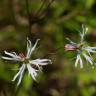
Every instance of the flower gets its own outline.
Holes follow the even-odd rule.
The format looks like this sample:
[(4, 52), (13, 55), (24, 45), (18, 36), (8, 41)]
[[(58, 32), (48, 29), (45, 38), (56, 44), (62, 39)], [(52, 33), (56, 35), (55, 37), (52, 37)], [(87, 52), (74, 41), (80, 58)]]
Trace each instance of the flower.
[(22, 62), (22, 66), (20, 67), (18, 72), (17, 73), (14, 77), (12, 81), (15, 81), (18, 77), (19, 79), (19, 80), (17, 84), (18, 86), (20, 84), (25, 70), (27, 68), (29, 73), (34, 80), (36, 80), (36, 77), (39, 71), (41, 71), (42, 66), (45, 65), (49, 64), (50, 63), (51, 64), (52, 63), (50, 59), (42, 59), (38, 58), (40, 59), (31, 60), (31, 56), (36, 47), (39, 40), (38, 38), (36, 41), (36, 42), (32, 48), (32, 46), (31, 42), (28, 38), (27, 41), (27, 51), (25, 56), (23, 53), (21, 53), (18, 55), (14, 52), (8, 53), (10, 52), (4, 51), (7, 56), (8, 54), (8, 57), (2, 56), (2, 59), (15, 61)]
[(84, 68), (83, 67), (84, 62), (82, 61), (84, 61), (83, 58), (89, 63), (92, 65), (94, 64), (94, 61), (91, 55), (91, 53), (95, 53), (96, 51), (96, 47), (92, 47), (88, 46), (84, 39), (85, 36), (88, 30), (88, 29), (86, 26), (85, 28), (83, 24), (82, 26), (82, 30), (83, 29), (81, 33), (80, 31), (80, 42), (78, 43), (76, 43), (72, 41), (68, 38), (67, 39), (70, 43), (65, 45), (65, 50), (68, 51), (76, 51), (77, 52), (75, 64), (75, 66), (76, 68), (78, 64), (80, 64), (80, 68)]

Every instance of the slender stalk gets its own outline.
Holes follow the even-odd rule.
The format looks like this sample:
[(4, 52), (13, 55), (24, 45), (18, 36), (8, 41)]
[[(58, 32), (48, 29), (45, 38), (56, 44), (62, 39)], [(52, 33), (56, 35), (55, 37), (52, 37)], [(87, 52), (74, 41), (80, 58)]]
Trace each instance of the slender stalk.
[(29, 34), (28, 34), (30, 37), (31, 33), (31, 25), (32, 27), (31, 20), (31, 15), (29, 9), (29, 0), (25, 0), (26, 4), (26, 8), (28, 20), (29, 26), (28, 25), (29, 29), (28, 27), (29, 32), (28, 30)]

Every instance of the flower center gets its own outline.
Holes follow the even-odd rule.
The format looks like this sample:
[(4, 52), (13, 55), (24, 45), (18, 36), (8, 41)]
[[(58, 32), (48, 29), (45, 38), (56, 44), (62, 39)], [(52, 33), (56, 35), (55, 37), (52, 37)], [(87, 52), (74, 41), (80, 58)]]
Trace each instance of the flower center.
[(29, 59), (25, 59), (23, 62), (25, 63), (23, 64), (29, 64)]
[(28, 58), (26, 58), (26, 54), (20, 53), (19, 55), (21, 58), (21, 62), (22, 62), (27, 65), (27, 64), (31, 64), (31, 65), (34, 69), (38, 69), (38, 66), (34, 64), (32, 64), (30, 63), (30, 59)]
[(25, 63), (23, 64), (28, 64), (29, 63), (29, 59), (25, 57), (27, 56), (26, 55), (22, 53), (20, 53), (19, 56), (21, 57), (21, 61)]

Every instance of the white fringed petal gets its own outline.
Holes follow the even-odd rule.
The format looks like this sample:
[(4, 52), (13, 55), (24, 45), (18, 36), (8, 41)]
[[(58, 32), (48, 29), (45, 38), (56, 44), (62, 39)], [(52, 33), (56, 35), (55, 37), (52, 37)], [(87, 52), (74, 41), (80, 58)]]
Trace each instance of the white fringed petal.
[(27, 37), (27, 58), (29, 58), (29, 56), (32, 46), (31, 42)]
[(7, 60), (20, 61), (21, 61), (21, 57), (19, 56), (15, 53), (10, 53), (6, 51), (4, 51), (6, 55), (7, 55), (11, 56), (9, 57), (2, 56), (1, 58)]
[(67, 40), (71, 43), (69, 44), (77, 45), (77, 43), (73, 42), (71, 39), (67, 38), (65, 39)]
[(17, 61), (21, 61), (21, 59), (15, 58), (11, 58), (2, 56), (1, 58), (7, 60)]
[(37, 44), (40, 39), (37, 39), (33, 47), (32, 46), (31, 42), (28, 38), (27, 45), (27, 58), (31, 58), (30, 57), (32, 53), (35, 49), (37, 45)]
[(89, 56), (84, 53), (83, 54), (84, 58), (85, 56), (86, 61), (88, 61), (92, 66), (93, 62), (93, 59)]
[(20, 84), (22, 79), (25, 68), (25, 64), (23, 64), (20, 68), (18, 72), (14, 77), (12, 80), (13, 81), (14, 81), (18, 78), (16, 77), (19, 77), (19, 80), (17, 86)]
[(79, 56), (80, 64), (80, 68), (83, 68), (83, 62), (81, 58), (81, 56)]
[(24, 73), (25, 68), (25, 64), (24, 63), (23, 68), (19, 77), (19, 82), (18, 80), (17, 86), (20, 84)]
[(75, 63), (75, 67), (77, 67), (79, 60), (79, 56), (77, 55)]
[(6, 51), (4, 51), (6, 55), (8, 55), (14, 58), (21, 58), (15, 54), (17, 53), (13, 54), (15, 53), (10, 53)]
[(32, 68), (30, 64), (27, 64), (27, 68), (29, 73), (36, 82), (37, 71), (39, 70), (34, 70), (36, 69)]
[(88, 47), (90, 46), (83, 48), (84, 50), (90, 52), (91, 53), (95, 53), (96, 51), (96, 47)]
[(76, 58), (75, 66), (76, 68), (79, 63), (80, 63), (80, 68), (83, 68), (83, 62), (79, 53)]
[(50, 59), (36, 59), (34, 60), (30, 60), (30, 63), (33, 64), (38, 65), (36, 64), (40, 65), (43, 65), (52, 64), (52, 63)]
[(79, 42), (83, 42), (84, 40), (84, 38), (88, 30), (88, 27), (87, 27), (82, 24), (82, 32), (80, 32), (81, 41)]

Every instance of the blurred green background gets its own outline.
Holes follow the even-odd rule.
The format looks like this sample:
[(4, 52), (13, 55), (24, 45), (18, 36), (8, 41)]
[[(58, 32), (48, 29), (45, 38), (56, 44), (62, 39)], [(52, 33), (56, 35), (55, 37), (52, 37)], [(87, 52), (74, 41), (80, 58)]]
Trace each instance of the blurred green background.
[[(77, 42), (80, 40), (78, 30), (82, 30), (80, 25), (84, 24), (88, 26), (89, 30), (87, 35), (86, 36), (86, 40), (90, 46), (96, 46), (96, 0), (42, 0), (28, 0), (29, 4), (26, 9), (26, 4), (27, 0), (0, 0), (0, 51), (1, 55), (4, 55), (4, 50), (10, 51), (8, 52), (14, 51), (18, 53), (27, 51), (26, 50), (26, 41), (28, 36), (31, 41), (34, 44), (37, 38), (41, 38), (37, 48), (32, 56), (32, 58), (48, 58), (52, 60), (53, 64), (46, 66), (43, 67), (43, 71), (37, 78), (37, 82), (33, 81), (33, 79), (29, 76), (28, 75), (27, 71), (26, 71), (23, 79), (20, 86), (17, 89), (16, 86), (17, 82), (10, 82), (17, 71), (18, 70), (14, 70), (19, 67), (19, 63), (6, 61), (0, 59), (0, 96), (96, 96), (96, 68), (92, 69), (91, 65), (85, 63), (83, 69), (77, 68), (74, 67), (74, 63), (75, 61), (74, 56), (77, 54), (74, 52), (66, 52), (64, 49), (64, 45), (68, 43), (67, 39), (66, 41), (66, 37), (67, 37)], [(28, 17), (30, 15), (30, 19), (31, 23), (30, 26), (28, 22)], [(28, 15), (28, 14), (27, 10), (29, 6), (29, 10), (30, 14)], [(96, 55), (94, 55), (94, 58), (96, 62)], [(31, 32), (28, 31), (31, 30)]]

